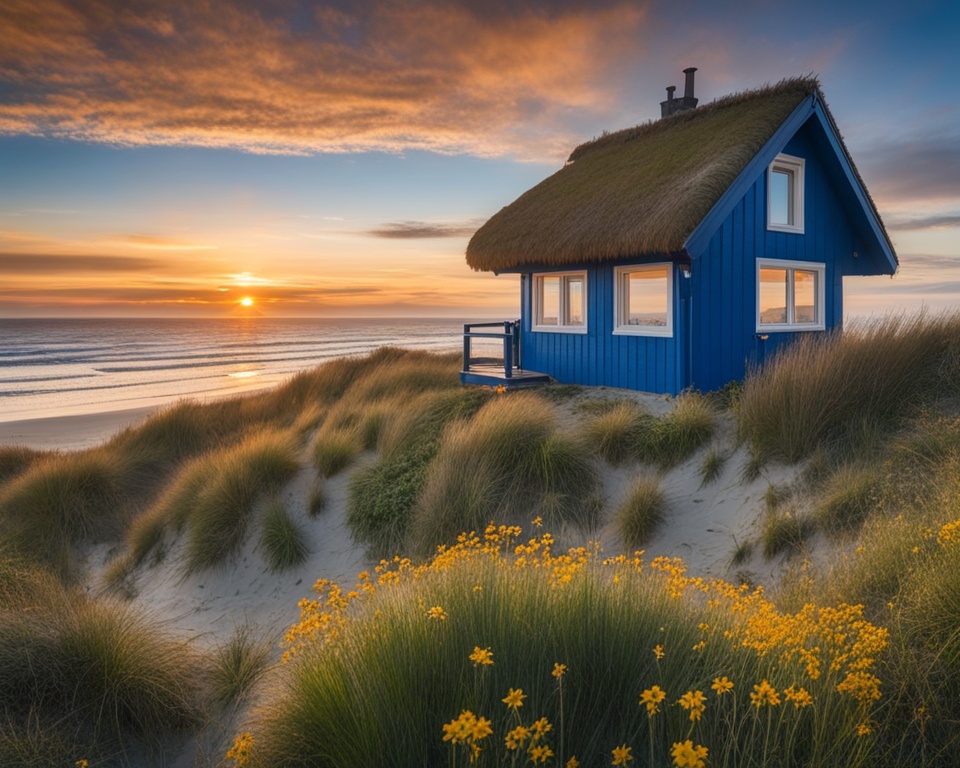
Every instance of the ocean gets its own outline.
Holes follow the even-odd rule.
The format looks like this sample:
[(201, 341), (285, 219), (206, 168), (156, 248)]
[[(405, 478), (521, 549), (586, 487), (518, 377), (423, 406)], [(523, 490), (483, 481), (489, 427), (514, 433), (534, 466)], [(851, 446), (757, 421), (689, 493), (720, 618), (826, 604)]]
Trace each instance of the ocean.
[(0, 319), (0, 422), (46, 417), (87, 414), (169, 404), (183, 398), (205, 399), (269, 387), (333, 358), (367, 353), (385, 345), (440, 351), (462, 350), (462, 321), (451, 319), (289, 319), (252, 317), (223, 319)]

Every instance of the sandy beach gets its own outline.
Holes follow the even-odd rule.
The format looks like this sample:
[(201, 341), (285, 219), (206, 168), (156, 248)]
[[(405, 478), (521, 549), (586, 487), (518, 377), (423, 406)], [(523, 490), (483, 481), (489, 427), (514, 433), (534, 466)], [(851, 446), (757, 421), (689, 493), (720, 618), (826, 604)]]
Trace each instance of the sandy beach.
[(37, 450), (81, 450), (100, 444), (122, 429), (137, 424), (159, 408), (157, 407), (140, 407), (136, 408), (98, 413), (28, 419), (0, 422), (0, 445), (21, 445)]

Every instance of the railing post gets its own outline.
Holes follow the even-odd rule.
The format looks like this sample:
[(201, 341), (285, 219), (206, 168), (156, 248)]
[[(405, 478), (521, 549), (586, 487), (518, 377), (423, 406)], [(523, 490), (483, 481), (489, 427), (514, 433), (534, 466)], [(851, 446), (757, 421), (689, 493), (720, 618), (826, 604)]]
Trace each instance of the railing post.
[(513, 350), (512, 339), (509, 335), (505, 334), (503, 339), (504, 347), (504, 372), (505, 378), (510, 379), (512, 378), (513, 370)]
[(514, 364), (518, 369), (522, 369), (522, 360), (520, 348), (520, 321), (516, 320), (511, 323), (513, 336), (514, 358)]
[(464, 324), (463, 349), (463, 372), (470, 372), (470, 335), (469, 337), (470, 328), (470, 324)]

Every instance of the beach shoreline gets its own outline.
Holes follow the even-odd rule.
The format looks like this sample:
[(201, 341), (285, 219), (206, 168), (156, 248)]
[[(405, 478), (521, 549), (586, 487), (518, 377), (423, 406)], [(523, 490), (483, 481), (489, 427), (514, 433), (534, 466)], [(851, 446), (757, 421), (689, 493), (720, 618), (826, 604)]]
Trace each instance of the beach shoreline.
[(94, 447), (104, 442), (123, 429), (137, 424), (166, 406), (145, 406), (134, 408), (98, 412), (86, 414), (61, 415), (0, 422), (0, 446), (20, 445), (35, 450), (81, 450)]

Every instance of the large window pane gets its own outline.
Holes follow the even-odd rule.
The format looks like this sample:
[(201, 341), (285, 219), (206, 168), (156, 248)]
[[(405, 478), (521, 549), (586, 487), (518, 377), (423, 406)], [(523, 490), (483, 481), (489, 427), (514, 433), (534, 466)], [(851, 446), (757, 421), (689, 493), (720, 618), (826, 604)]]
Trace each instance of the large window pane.
[(561, 278), (556, 276), (545, 276), (540, 278), (541, 288), (539, 325), (558, 325), (560, 314), (560, 288)]
[(656, 267), (658, 268), (629, 273), (626, 286), (627, 294), (627, 314), (625, 321), (628, 326), (666, 327), (668, 323), (668, 280), (666, 267)]
[(815, 323), (817, 319), (815, 306), (817, 291), (816, 281), (817, 277), (816, 271), (794, 270), (794, 323)]
[(759, 316), (761, 324), (785, 324), (787, 320), (787, 269), (761, 268), (760, 273), (759, 298)]
[(770, 224), (788, 225), (793, 224), (791, 220), (791, 203), (792, 173), (776, 169), (771, 172), (769, 181), (770, 185), (769, 205), (770, 209)]
[(577, 277), (575, 278), (567, 278), (566, 283), (566, 306), (567, 312), (566, 325), (583, 325), (584, 321), (584, 279)]

